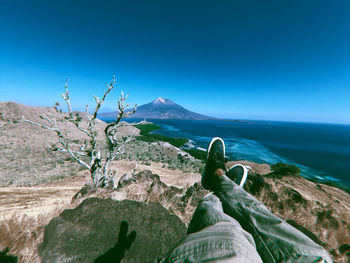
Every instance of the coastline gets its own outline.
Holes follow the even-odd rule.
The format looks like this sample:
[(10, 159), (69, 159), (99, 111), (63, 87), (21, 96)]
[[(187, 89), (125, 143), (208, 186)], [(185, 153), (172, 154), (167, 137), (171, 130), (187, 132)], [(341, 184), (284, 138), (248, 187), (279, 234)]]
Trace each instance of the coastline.
[[(140, 124), (134, 125), (136, 128), (141, 129), (140, 136), (137, 137), (139, 140), (149, 142), (161, 141), (169, 143), (175, 147), (179, 148), (199, 160), (204, 161), (206, 156), (206, 152), (198, 148), (183, 147), (191, 141), (189, 138), (173, 137), (152, 133), (157, 130), (158, 130), (162, 127), (152, 122), (148, 122), (145, 124)], [(350, 194), (350, 185), (347, 184), (336, 178), (332, 179), (328, 177), (323, 178), (317, 175), (309, 176), (310, 172), (306, 174), (301, 172), (306, 168), (301, 166), (297, 165), (300, 170), (298, 174), (305, 179), (315, 183), (320, 183), (338, 188)], [(257, 163), (250, 160), (242, 160), (248, 162)], [(271, 166), (271, 164), (263, 163), (259, 163), (257, 164), (263, 164)], [(290, 166), (292, 166), (295, 164), (291, 164), (285, 163)], [(233, 162), (237, 162), (237, 160), (229, 160)], [(143, 129), (142, 125), (146, 125)]]

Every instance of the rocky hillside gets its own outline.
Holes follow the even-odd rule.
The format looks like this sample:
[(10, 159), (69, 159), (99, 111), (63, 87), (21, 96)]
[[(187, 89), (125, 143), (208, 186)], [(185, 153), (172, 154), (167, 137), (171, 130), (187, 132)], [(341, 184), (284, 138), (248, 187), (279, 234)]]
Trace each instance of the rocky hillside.
[[(332, 256), (336, 262), (346, 262), (347, 258), (345, 254), (342, 254), (339, 248), (350, 243), (350, 205), (348, 201), (350, 199), (350, 195), (342, 190), (331, 186), (311, 182), (299, 176), (292, 175), (283, 177), (279, 179), (265, 177), (259, 174), (251, 173), (245, 187), (246, 190), (252, 194), (269, 208), (273, 212), (303, 232), (315, 241), (326, 248)], [(97, 190), (92, 188), (86, 187), (75, 196), (75, 201), (82, 200), (89, 197), (110, 198), (114, 200), (134, 200), (146, 203), (152, 203), (159, 202), (172, 213), (177, 215), (187, 226), (199, 201), (208, 191), (204, 190), (198, 181), (189, 187), (180, 188), (168, 185), (162, 182), (162, 176), (154, 174), (148, 170), (137, 174), (126, 179), (121, 179), (118, 188), (114, 191)], [(259, 169), (267, 169), (258, 164), (254, 165)]]
[[(176, 147), (164, 143), (135, 141), (127, 147), (126, 153), (112, 164), (112, 169), (118, 184), (116, 189), (96, 189), (89, 184), (89, 178), (83, 170), (63, 154), (54, 153), (47, 150), (51, 143), (55, 142), (55, 138), (51, 132), (20, 122), (21, 116), (37, 121), (43, 121), (37, 115), (49, 112), (55, 114), (51, 109), (30, 107), (13, 103), (0, 103), (1, 122), (8, 124), (0, 128), (0, 180), (2, 187), (0, 193), (0, 220), (0, 251), (9, 246), (12, 253), (19, 256), (20, 262), (41, 262), (36, 248), (40, 245), (39, 253), (41, 257), (61, 257), (62, 263), (83, 255), (90, 255), (84, 261), (89, 262), (116, 242), (118, 228), (122, 220), (128, 221), (131, 230), (135, 229), (139, 235), (135, 242), (139, 242), (130, 250), (125, 262), (137, 262), (131, 256), (143, 254), (141, 248), (152, 241), (164, 242), (166, 246), (152, 251), (152, 257), (162, 256), (165, 251), (184, 236), (185, 231), (179, 231), (176, 239), (164, 240), (173, 234), (164, 230), (151, 235), (153, 229), (161, 229), (157, 222), (165, 226), (172, 219), (173, 225), (185, 230), (199, 201), (208, 191), (204, 190), (200, 184), (200, 172), (204, 164), (188, 156)], [(238, 161), (252, 167), (245, 189), (266, 205), (273, 212), (309, 236), (328, 250), (336, 262), (346, 262), (350, 259), (344, 254), (350, 241), (350, 195), (342, 190), (328, 185), (309, 181), (297, 175), (271, 176), (271, 166), (243, 161)], [(74, 245), (80, 248), (66, 253), (66, 247)], [(92, 241), (86, 246), (80, 245), (84, 238)], [(52, 242), (60, 244), (61, 251), (55, 250)], [(140, 221), (148, 222), (146, 227), (137, 227)], [(31, 187), (17, 187), (22, 185), (38, 185)], [(57, 182), (58, 178), (73, 176)], [(101, 232), (96, 230), (96, 225), (101, 226)], [(102, 131), (105, 123), (99, 122)], [(82, 139), (81, 135), (76, 134), (77, 139)], [(133, 209), (126, 210), (125, 204)], [(228, 162), (229, 166), (238, 162)], [(109, 240), (105, 244), (100, 240)], [(115, 210), (121, 211), (116, 216)], [(131, 131), (126, 129), (125, 134)]]
[[(65, 210), (60, 216), (54, 219), (47, 225), (43, 241), (39, 246), (39, 252), (43, 262), (67, 263), (84, 262), (92, 262), (107, 251), (118, 242), (119, 227), (122, 221), (127, 222), (132, 230), (136, 232), (136, 238), (122, 262), (153, 262), (156, 257), (163, 256), (186, 235), (186, 226), (177, 216), (170, 214), (168, 210), (158, 203), (152, 203), (138, 202), (130, 200), (116, 201), (111, 199), (89, 198), (83, 201), (79, 206), (74, 209)], [(111, 262), (116, 262), (116, 255)]]
[[(198, 182), (189, 187), (180, 188), (168, 185), (162, 182), (162, 177), (149, 171), (143, 171), (128, 177), (121, 177), (117, 190), (96, 189), (90, 185), (85, 186), (73, 197), (73, 203), (80, 204), (77, 208), (63, 212), (60, 216), (51, 221), (45, 229), (44, 242), (39, 246), (40, 256), (57, 258), (58, 262), (75, 262), (70, 259), (84, 257), (84, 262), (92, 262), (98, 255), (112, 246), (116, 241), (116, 231), (122, 220), (128, 221), (131, 229), (136, 229), (141, 236), (126, 255), (125, 262), (141, 262), (135, 255), (143, 255), (142, 250), (157, 239), (158, 243), (163, 244), (167, 249), (157, 251), (151, 250), (153, 258), (164, 256), (165, 252), (185, 236), (185, 231), (180, 231), (175, 235), (170, 233), (173, 229), (174, 224), (178, 224), (179, 229), (183, 229), (180, 222), (187, 226), (197, 205), (201, 198), (208, 193)], [(280, 179), (265, 178), (251, 173), (244, 189), (254, 195), (276, 214), (303, 232), (316, 242), (325, 247), (336, 262), (347, 262), (347, 256), (341, 253), (339, 247), (349, 243), (349, 221), (350, 207), (347, 202), (349, 195), (336, 188), (310, 182), (298, 176), (286, 176)], [(165, 211), (154, 216), (152, 221), (147, 213), (153, 213), (157, 203), (161, 205)], [(151, 223), (153, 231), (161, 229), (170, 234), (163, 236), (159, 232), (155, 232), (150, 236), (148, 228)], [(135, 200), (139, 203), (131, 203), (127, 207), (119, 208), (124, 200)], [(176, 215), (179, 220), (169, 225), (169, 219), (163, 220), (171, 215)], [(111, 231), (109, 218), (114, 218), (113, 226), (114, 236), (102, 231)], [(96, 249), (92, 250), (85, 245), (84, 236), (88, 237), (93, 236), (88, 245)], [(99, 231), (96, 230), (96, 221), (99, 217)], [(83, 234), (73, 229), (86, 229)], [(144, 207), (145, 211), (140, 213), (137, 207)], [(148, 222), (143, 228), (138, 222)], [(108, 207), (115, 206), (116, 210), (109, 208), (104, 208), (108, 202)], [(101, 243), (104, 235), (111, 236)], [(152, 262), (151, 258), (142, 262)], [(117, 210), (124, 215), (121, 217)], [(55, 246), (50, 245), (53, 241)], [(170, 241), (167, 237), (172, 237)], [(68, 244), (66, 240), (71, 240)]]

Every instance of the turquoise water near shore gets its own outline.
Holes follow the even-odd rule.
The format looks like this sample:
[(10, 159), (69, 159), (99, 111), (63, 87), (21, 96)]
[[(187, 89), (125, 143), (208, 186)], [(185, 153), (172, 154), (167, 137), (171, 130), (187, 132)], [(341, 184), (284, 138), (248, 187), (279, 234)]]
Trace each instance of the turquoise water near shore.
[[(148, 120), (162, 127), (158, 130), (153, 132), (172, 137), (183, 137), (191, 140), (187, 147), (206, 149), (212, 137), (218, 136), (224, 139), (226, 146), (226, 154), (230, 159), (237, 160), (248, 160), (261, 163), (273, 164), (278, 162), (282, 162), (297, 165), (301, 168), (303, 176), (325, 181), (332, 181), (350, 185), (350, 125), (340, 125), (308, 123), (281, 122), (267, 121), (211, 121), (169, 120)], [(129, 123), (138, 119), (128, 119)]]

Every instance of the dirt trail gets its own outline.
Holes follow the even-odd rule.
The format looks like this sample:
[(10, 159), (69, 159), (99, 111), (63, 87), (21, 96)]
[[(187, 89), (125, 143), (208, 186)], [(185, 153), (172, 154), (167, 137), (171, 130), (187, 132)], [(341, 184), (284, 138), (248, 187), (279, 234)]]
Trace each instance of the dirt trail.
[(136, 173), (136, 174), (142, 171), (146, 170), (150, 170), (151, 172), (160, 176), (161, 181), (170, 186), (174, 186), (179, 188), (188, 187), (192, 185), (196, 182), (200, 182), (201, 176), (199, 173), (191, 172), (185, 172), (179, 169), (175, 169), (175, 170), (167, 168), (162, 163), (150, 162), (150, 165), (141, 164), (135, 161), (118, 160), (120, 161), (114, 161), (111, 166), (112, 170), (116, 171), (115, 178), (117, 182), (122, 175), (126, 174), (131, 175), (132, 172)]
[(32, 187), (4, 187), (0, 188), (0, 217), (5, 218), (13, 216), (14, 214), (19, 215), (35, 216), (39, 214), (44, 214), (64, 205), (69, 204), (74, 194), (81, 189), (86, 180), (85, 176), (78, 176), (76, 177), (66, 178), (55, 182)]
[[(78, 192), (88, 179), (88, 171), (80, 171), (79, 176), (67, 178), (54, 182), (31, 187), (0, 187), (0, 218), (9, 218), (14, 215), (18, 216), (22, 216), (26, 215), (30, 217), (36, 216), (40, 214), (46, 214), (56, 209), (69, 205), (74, 194)], [(171, 170), (166, 168), (162, 168), (162, 164), (158, 163), (153, 163), (149, 165), (138, 164), (134, 161), (123, 161), (116, 161), (112, 163), (112, 170), (116, 171), (115, 177), (117, 182), (123, 174), (127, 173), (130, 175), (133, 170), (137, 173), (143, 170), (150, 170), (154, 173), (161, 175), (161, 180), (167, 184), (179, 187), (183, 187), (191, 185), (195, 182), (200, 181), (200, 174), (194, 173), (185, 173), (180, 170)]]

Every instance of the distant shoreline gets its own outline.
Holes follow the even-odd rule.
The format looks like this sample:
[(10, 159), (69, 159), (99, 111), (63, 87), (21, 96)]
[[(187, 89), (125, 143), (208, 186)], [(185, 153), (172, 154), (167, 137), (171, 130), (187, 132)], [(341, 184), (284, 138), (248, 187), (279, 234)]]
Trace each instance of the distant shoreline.
[[(157, 118), (156, 119), (152, 118), (146, 118), (147, 121), (153, 121), (151, 120), (162, 121), (218, 121), (227, 122), (248, 123), (252, 123), (256, 124), (263, 123), (290, 123), (297, 124), (324, 125), (345, 126), (350, 127), (350, 123), (343, 123), (321, 122), (308, 121), (280, 120), (268, 120), (240, 119), (229, 119), (223, 118), (201, 119), (187, 119)], [(102, 120), (108, 122), (110, 122), (116, 118), (103, 117), (97, 116)], [(138, 118), (128, 117), (122, 120), (136, 120), (140, 121), (146, 119), (144, 118)]]
[[(304, 178), (314, 182), (326, 184), (331, 185), (346, 191), (350, 193), (350, 184), (343, 180), (339, 181), (337, 177), (336, 180), (334, 180), (327, 178), (316, 178), (317, 174), (313, 174), (309, 171), (306, 175), (303, 176)], [(200, 152), (204, 152), (203, 151), (196, 149), (191, 149), (193, 150), (191, 155), (195, 154), (193, 153), (198, 151), (200, 156)], [(226, 122), (238, 123), (246, 123), (244, 122), (239, 122), (231, 120), (232, 121), (226, 120)], [(266, 122), (260, 121), (262, 122), (259, 121), (255, 122), (251, 122), (254, 124), (260, 123), (262, 124), (266, 124)], [(170, 135), (164, 137), (173, 138), (175, 138), (174, 137)], [(183, 138), (181, 139), (185, 139), (189, 140), (191, 138)], [(249, 160), (249, 159), (243, 158), (238, 158), (241, 159)], [(298, 125), (305, 125), (301, 123), (299, 124), (295, 124)], [(267, 163), (265, 162), (257, 162), (260, 163)], [(251, 160), (250, 161), (256, 162), (257, 161)], [(159, 120), (162, 121), (168, 121), (166, 120)], [(133, 119), (127, 119), (129, 120), (127, 121), (131, 120)], [(286, 163), (290, 163), (288, 162), (283, 162)], [(307, 174), (310, 174), (309, 177)], [(198, 158), (196, 159), (200, 159), (202, 158)], [(284, 124), (284, 122), (281, 123)], [(153, 120), (156, 121), (158, 120)], [(288, 124), (290, 123), (285, 123)]]

